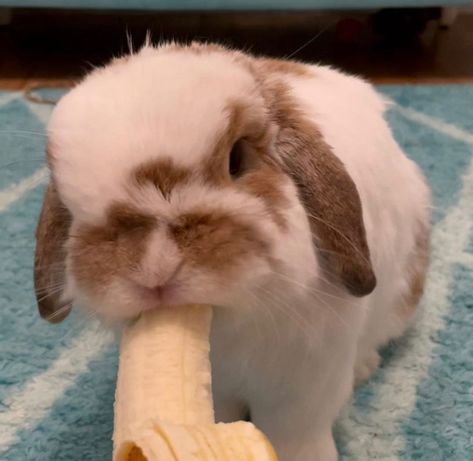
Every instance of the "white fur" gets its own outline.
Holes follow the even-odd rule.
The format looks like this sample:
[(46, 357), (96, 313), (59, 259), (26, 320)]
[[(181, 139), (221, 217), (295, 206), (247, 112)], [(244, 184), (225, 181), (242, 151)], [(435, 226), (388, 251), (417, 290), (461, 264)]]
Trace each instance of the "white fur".
[[(420, 171), (401, 151), (384, 120), (385, 103), (372, 87), (360, 79), (345, 75), (327, 67), (312, 66), (314, 78), (290, 77), (285, 78), (301, 106), (318, 127), (335, 154), (342, 160), (356, 185), (362, 202), (367, 238), (378, 283), (374, 293), (362, 299), (350, 299), (337, 291), (323, 295), (316, 295), (305, 301), (286, 296), (273, 286), (273, 296), (278, 296), (294, 310), (293, 323), (281, 316), (276, 320), (284, 340), (270, 333), (273, 326), (270, 321), (251, 321), (233, 337), (225, 336), (225, 340), (212, 350), (219, 367), (224, 381), (219, 390), (223, 402), (230, 395), (239, 394), (242, 402), (249, 402), (253, 419), (269, 435), (283, 460), (306, 461), (310, 460), (327, 461), (337, 459), (330, 427), (351, 391), (355, 362), (361, 375), (366, 378), (379, 362), (378, 347), (402, 333), (406, 326), (396, 313), (408, 288), (408, 256), (412, 252), (419, 227), (429, 222), (430, 195)], [(314, 329), (312, 345), (296, 332), (296, 313), (303, 314), (305, 334)], [(260, 334), (252, 323), (266, 326), (264, 339), (256, 340)], [(232, 322), (223, 318), (217, 327), (224, 328)], [(230, 419), (235, 416), (223, 409), (221, 417)], [(319, 290), (321, 286), (316, 280), (310, 289)], [(232, 343), (238, 340), (238, 348)], [(316, 342), (316, 336), (323, 338)]]
[(378, 281), (377, 289), (369, 298), (368, 307), (370, 314), (363, 344), (367, 343), (368, 353), (392, 337), (400, 334), (404, 328), (394, 313), (400, 302), (400, 298), (407, 292), (408, 280), (406, 269), (420, 226), (428, 226), (430, 215), (430, 194), (419, 168), (405, 156), (394, 139), (384, 118), (385, 103), (372, 87), (360, 79), (342, 74), (331, 69), (313, 66), (317, 76), (313, 82), (301, 80), (292, 82), (294, 93), (323, 133), (325, 139), (345, 165), (356, 185), (362, 202), (364, 220), (372, 261)]
[(53, 112), (48, 130), (53, 143), (51, 149), (53, 156), (58, 155), (54, 170), (62, 197), (67, 206), (82, 220), (96, 223), (103, 215), (104, 210), (112, 200), (128, 198), (124, 195), (128, 175), (133, 167), (151, 159), (169, 156), (178, 164), (191, 165), (208, 153), (208, 146), (215, 142), (228, 123), (224, 112), (225, 104), (233, 100), (254, 101), (254, 82), (249, 73), (235, 65), (228, 73), (232, 61), (224, 55), (208, 55), (204, 61), (197, 56), (180, 53), (155, 53), (145, 49), (125, 65), (112, 65), (93, 73), (63, 98)]
[[(225, 103), (231, 100), (248, 100), (260, 111), (262, 102), (250, 73), (227, 53), (197, 54), (147, 48), (134, 57), (94, 73), (62, 100), (54, 113), (50, 126), (53, 171), (62, 198), (77, 222), (101, 223), (107, 206), (115, 200), (126, 200), (167, 220), (203, 205), (236, 212), (239, 218), (256, 224), (272, 245), (275, 258), (283, 262), (277, 274), (260, 259), (249, 260), (232, 285), (222, 287), (212, 275), (201, 271), (185, 271), (177, 276), (182, 287), (175, 301), (204, 302), (224, 306), (215, 312), (212, 334), (212, 359), (217, 417), (222, 420), (240, 419), (248, 406), (253, 420), (270, 437), (282, 461), (336, 461), (337, 455), (332, 436), (332, 425), (352, 389), (355, 363), (360, 371), (377, 365), (377, 348), (406, 328), (395, 312), (408, 288), (407, 263), (419, 226), (428, 222), (429, 192), (417, 167), (402, 154), (383, 118), (385, 103), (369, 84), (326, 67), (310, 66), (313, 77), (284, 76), (301, 108), (318, 127), (335, 154), (343, 161), (360, 194), (369, 247), (378, 285), (372, 295), (357, 299), (322, 279), (316, 259), (308, 220), (293, 184), (288, 181), (284, 190), (289, 203), (285, 213), (290, 227), (286, 233), (265, 217), (264, 204), (259, 199), (233, 190), (223, 192), (198, 183), (174, 190), (168, 202), (155, 189), (131, 190), (126, 185), (131, 168), (149, 159), (169, 156), (182, 165), (198, 165), (228, 121), (224, 113)], [(142, 308), (125, 283), (114, 279), (111, 289), (115, 295), (92, 299), (80, 291), (68, 274), (69, 293), (110, 317), (134, 314)], [(166, 236), (158, 233), (152, 239), (142, 268), (144, 277), (140, 284), (151, 287), (167, 277), (180, 261), (175, 247), (163, 252)], [(167, 261), (159, 273), (152, 272), (156, 260)]]

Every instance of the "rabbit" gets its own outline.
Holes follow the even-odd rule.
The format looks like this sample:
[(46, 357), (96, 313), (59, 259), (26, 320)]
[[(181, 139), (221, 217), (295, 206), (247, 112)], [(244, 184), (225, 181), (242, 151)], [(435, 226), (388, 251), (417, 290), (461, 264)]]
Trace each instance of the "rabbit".
[(156, 47), (146, 43), (138, 52), (116, 59), (91, 73), (61, 99), (54, 110), (48, 126), (47, 159), (51, 174), (36, 232), (35, 283), (40, 315), (55, 323), (65, 318), (75, 302), (110, 322), (125, 322), (147, 310), (187, 303), (201, 303), (215, 305), (211, 337), (213, 388), (217, 420), (226, 422), (249, 417), (270, 439), (281, 461), (335, 461), (338, 457), (331, 429), (344, 404), (350, 399), (355, 383), (366, 380), (379, 364), (379, 349), (392, 339), (400, 336), (411, 323), (422, 293), (429, 259), (430, 217), (430, 191), (419, 168), (401, 152), (383, 116), (389, 103), (366, 81), (328, 67), (254, 56), (217, 45), (166, 43)]

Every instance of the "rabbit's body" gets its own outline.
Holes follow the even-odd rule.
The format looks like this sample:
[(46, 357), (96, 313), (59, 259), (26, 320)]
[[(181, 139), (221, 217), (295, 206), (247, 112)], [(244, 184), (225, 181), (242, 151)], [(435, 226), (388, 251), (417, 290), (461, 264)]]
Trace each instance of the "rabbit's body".
[(418, 166), (406, 157), (394, 139), (384, 117), (386, 102), (369, 84), (357, 78), (340, 73), (332, 69), (313, 66), (314, 78), (312, 82), (299, 80), (292, 85), (300, 103), (323, 134), (325, 140), (344, 164), (350, 176), (354, 180), (362, 203), (364, 224), (372, 263), (377, 280), (377, 288), (362, 301), (366, 303), (368, 313), (361, 340), (360, 358), (362, 363), (373, 363), (373, 355), (380, 345), (403, 332), (420, 296), (419, 279), (423, 280), (428, 260), (428, 236), (430, 225), (430, 193)]
[(303, 110), (323, 134), (326, 141), (345, 165), (360, 194), (368, 244), (377, 281), (377, 288), (365, 298), (344, 297), (338, 290), (316, 280), (310, 283), (303, 298), (298, 298), (299, 287), (295, 281), (295, 293), (291, 292), (291, 282), (266, 288), (271, 294), (266, 300), (266, 309), (258, 311), (260, 316), (249, 315), (239, 324), (239, 319), (228, 319), (223, 312), (214, 325), (214, 386), (217, 402), (217, 413), (223, 420), (241, 418), (249, 407), (252, 419), (273, 441), (282, 460), (321, 461), (336, 460), (336, 454), (330, 429), (342, 405), (351, 394), (355, 370), (355, 380), (365, 380), (379, 364), (378, 348), (402, 333), (407, 326), (419, 298), (417, 278), (423, 278), (427, 260), (426, 230), (429, 226), (429, 192), (417, 167), (406, 158), (393, 138), (384, 119), (385, 103), (370, 85), (360, 80), (326, 67), (310, 66), (313, 78), (292, 76), (286, 79)]
[(162, 304), (196, 302), (216, 304), (212, 333), (213, 388), (218, 419), (229, 421), (249, 416), (272, 440), (282, 461), (334, 461), (337, 456), (331, 432), (333, 423), (352, 391), (354, 379), (366, 379), (379, 363), (378, 348), (404, 331), (421, 295), (427, 262), (429, 230), (429, 192), (417, 167), (403, 155), (383, 118), (385, 103), (369, 84), (329, 68), (255, 58), (214, 46), (194, 45), (185, 48), (173, 45), (157, 49), (149, 48), (92, 74), (60, 103), (51, 121), (49, 158), (53, 175), (38, 228), (37, 267), (64, 265), (64, 274), (35, 271), (38, 293), (63, 277), (66, 285), (63, 295), (53, 293), (39, 304), (45, 317), (73, 298), (108, 318), (127, 318)]

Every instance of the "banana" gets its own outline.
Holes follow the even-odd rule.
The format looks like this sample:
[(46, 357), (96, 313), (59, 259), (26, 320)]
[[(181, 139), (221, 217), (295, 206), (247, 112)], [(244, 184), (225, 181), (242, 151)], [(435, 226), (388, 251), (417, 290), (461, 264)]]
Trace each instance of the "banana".
[(251, 423), (242, 421), (226, 424), (221, 423), (215, 424), (211, 388), (211, 372), (209, 357), (209, 335), (213, 308), (209, 306), (192, 305), (158, 310), (142, 314), (137, 321), (126, 329), (122, 338), (115, 403), (114, 442), (113, 461), (277, 461), (276, 454), (266, 437)]

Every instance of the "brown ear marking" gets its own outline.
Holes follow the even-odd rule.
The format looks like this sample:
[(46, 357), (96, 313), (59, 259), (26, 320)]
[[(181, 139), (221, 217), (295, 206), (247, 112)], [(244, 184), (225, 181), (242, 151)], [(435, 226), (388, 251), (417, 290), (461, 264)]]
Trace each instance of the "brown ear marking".
[(279, 127), (279, 132), (275, 141), (275, 151), (280, 157), (285, 171), (292, 178), (298, 189), (300, 197), (306, 209), (320, 259), (329, 276), (334, 273), (352, 295), (361, 296), (369, 294), (376, 287), (376, 278), (372, 268), (363, 220), (361, 202), (357, 189), (341, 161), (334, 154), (314, 124), (306, 119), (293, 100), (288, 88), (282, 82), (274, 82), (263, 87), (273, 120)]
[(67, 239), (71, 218), (69, 213), (60, 200), (53, 181), (50, 181), (44, 196), (43, 206), (40, 215), (36, 231), (36, 247), (34, 263), (34, 279), (35, 291), (39, 312), (42, 317), (53, 323), (58, 323), (68, 315), (71, 307), (71, 301), (62, 299), (65, 270), (65, 262), (66, 252), (64, 246)]

